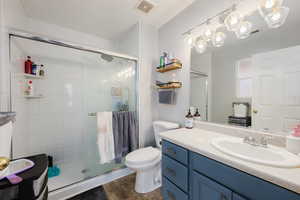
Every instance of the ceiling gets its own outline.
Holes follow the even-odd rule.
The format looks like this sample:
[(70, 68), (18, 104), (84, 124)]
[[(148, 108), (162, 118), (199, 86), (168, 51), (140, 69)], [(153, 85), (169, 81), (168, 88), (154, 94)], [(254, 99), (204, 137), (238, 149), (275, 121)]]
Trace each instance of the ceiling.
[(29, 17), (49, 23), (58, 25), (82, 32), (91, 34), (108, 39), (115, 39), (128, 30), (140, 20), (142, 20), (157, 27), (158, 28), (167, 22), (192, 3), (195, 0), (149, 0), (156, 5), (150, 13), (146, 14), (136, 9), (136, 7), (140, 0), (47, 0), (20, 0), (22, 3), (26, 13)]

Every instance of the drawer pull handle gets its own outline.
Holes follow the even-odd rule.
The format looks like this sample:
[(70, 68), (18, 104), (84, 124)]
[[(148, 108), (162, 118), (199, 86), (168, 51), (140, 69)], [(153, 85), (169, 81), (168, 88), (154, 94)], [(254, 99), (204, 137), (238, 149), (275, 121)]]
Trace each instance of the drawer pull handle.
[(166, 170), (171, 176), (176, 177), (176, 171), (172, 169), (167, 167)]
[(168, 196), (170, 200), (176, 200), (176, 198), (174, 194), (172, 192), (168, 191), (167, 192)]
[(167, 153), (172, 154), (174, 156), (176, 156), (176, 151), (175, 150), (171, 148), (168, 148), (166, 149)]

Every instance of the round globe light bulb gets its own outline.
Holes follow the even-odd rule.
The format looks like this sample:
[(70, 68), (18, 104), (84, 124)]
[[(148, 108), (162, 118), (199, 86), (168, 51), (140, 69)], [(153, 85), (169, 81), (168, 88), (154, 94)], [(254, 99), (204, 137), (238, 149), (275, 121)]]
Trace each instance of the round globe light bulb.
[(211, 37), (212, 35), (212, 31), (210, 29), (206, 29), (204, 33), (206, 37)]
[(231, 13), (225, 18), (224, 23), (228, 31), (233, 31), (237, 30), (237, 27), (238, 29), (240, 23), (241, 23), (243, 19), (242, 15), (238, 12), (233, 12)]
[(246, 33), (248, 29), (246, 26), (247, 25), (242, 25), (240, 28), (240, 33)]
[(238, 18), (236, 16), (232, 16), (234, 17), (231, 17), (230, 22), (231, 25), (236, 25), (238, 22)]
[(185, 41), (191, 48), (193, 46), (194, 42), (194, 37), (193, 39), (192, 35), (188, 35), (185, 37)]
[(223, 46), (225, 42), (226, 36), (223, 32), (217, 32), (214, 36), (212, 41), (213, 45), (213, 46), (218, 47), (219, 47)]
[(205, 52), (207, 47), (207, 43), (203, 38), (199, 38), (196, 43), (195, 47), (198, 52), (200, 53), (204, 53)]
[(266, 0), (264, 6), (266, 9), (270, 9), (274, 7), (276, 3), (275, 0)]
[(281, 18), (281, 13), (280, 12), (276, 12), (272, 15), (271, 19), (274, 21), (279, 21)]
[(236, 32), (236, 36), (240, 39), (244, 39), (250, 36), (252, 27), (252, 24), (250, 22), (246, 21), (245, 21), (241, 23), (237, 31)]

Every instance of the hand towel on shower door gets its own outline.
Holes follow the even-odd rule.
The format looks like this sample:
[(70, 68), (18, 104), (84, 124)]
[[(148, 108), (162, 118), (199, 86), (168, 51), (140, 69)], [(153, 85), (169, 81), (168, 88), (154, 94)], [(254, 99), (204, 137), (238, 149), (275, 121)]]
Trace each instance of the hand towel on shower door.
[(100, 158), (100, 164), (106, 163), (111, 161), (115, 159), (114, 142), (113, 130), (112, 125), (112, 112), (98, 112), (97, 115), (97, 126), (98, 136), (97, 141)]

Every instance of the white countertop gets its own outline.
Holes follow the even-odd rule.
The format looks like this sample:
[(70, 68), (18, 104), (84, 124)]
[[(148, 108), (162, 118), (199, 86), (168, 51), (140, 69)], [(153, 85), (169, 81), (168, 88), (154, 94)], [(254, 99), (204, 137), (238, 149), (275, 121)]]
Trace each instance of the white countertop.
[(233, 137), (227, 135), (205, 130), (195, 128), (193, 129), (187, 129), (183, 128), (181, 129), (164, 132), (160, 134), (162, 138), (173, 143), (212, 159), (220, 162), (237, 169), (275, 184), (300, 194), (300, 168), (279, 168), (266, 166), (253, 163), (241, 160), (227, 155), (223, 153), (212, 147), (210, 143), (212, 139), (220, 137)]

